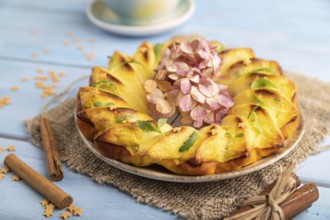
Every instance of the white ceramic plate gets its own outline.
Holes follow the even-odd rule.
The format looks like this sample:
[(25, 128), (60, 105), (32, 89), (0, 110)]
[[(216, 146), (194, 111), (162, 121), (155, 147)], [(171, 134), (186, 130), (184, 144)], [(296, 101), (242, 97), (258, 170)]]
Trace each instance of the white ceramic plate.
[(109, 9), (107, 7), (102, 1), (98, 0), (92, 0), (88, 6), (86, 12), (89, 19), (92, 23), (101, 28), (107, 31), (118, 34), (128, 36), (145, 36), (158, 34), (172, 29), (177, 27), (187, 21), (191, 17), (195, 10), (195, 4), (193, 0), (181, 0), (175, 10), (170, 14), (163, 19), (158, 23), (150, 25), (129, 26), (120, 21), (116, 15)]
[(300, 124), (298, 128), (291, 138), (286, 140), (285, 147), (279, 152), (238, 170), (221, 173), (212, 175), (202, 176), (190, 176), (178, 175), (170, 172), (161, 167), (156, 166), (146, 167), (138, 167), (120, 162), (104, 156), (94, 148), (93, 143), (86, 139), (80, 131), (77, 125), (77, 129), (82, 139), (87, 146), (94, 154), (105, 162), (112, 166), (124, 171), (140, 176), (152, 179), (173, 182), (193, 183), (218, 181), (221, 180), (228, 179), (244, 175), (257, 171), (270, 165), (276, 162), (285, 156), (290, 152), (297, 146), (303, 135), (304, 131), (304, 122), (301, 116)]

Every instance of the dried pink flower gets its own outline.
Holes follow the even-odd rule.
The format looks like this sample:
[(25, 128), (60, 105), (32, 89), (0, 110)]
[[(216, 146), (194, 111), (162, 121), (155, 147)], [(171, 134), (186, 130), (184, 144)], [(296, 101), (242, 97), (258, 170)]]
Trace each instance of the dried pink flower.
[[(152, 82), (147, 81), (145, 85), (147, 94), (147, 98), (150, 104), (150, 114), (155, 117), (165, 116), (169, 117), (173, 115), (177, 106), (182, 115), (181, 123), (186, 124), (194, 123), (192, 124), (199, 129), (204, 123), (212, 124), (213, 123), (220, 123), (222, 118), (234, 104), (232, 99), (227, 92), (227, 86), (216, 83), (213, 79), (220, 70), (221, 60), (217, 53), (216, 48), (203, 38), (199, 38), (192, 41), (174, 42), (166, 49), (156, 70), (155, 78)], [(167, 81), (166, 90), (161, 86), (160, 81), (164, 86), (164, 81)]]

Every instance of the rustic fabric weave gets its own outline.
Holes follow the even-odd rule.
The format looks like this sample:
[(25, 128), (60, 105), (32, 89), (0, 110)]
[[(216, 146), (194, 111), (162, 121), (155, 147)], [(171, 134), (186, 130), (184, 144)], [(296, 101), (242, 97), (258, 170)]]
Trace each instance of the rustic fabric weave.
[[(279, 174), (280, 170), (280, 166), (286, 167), (293, 161), (299, 162), (318, 149), (316, 145), (326, 136), (330, 122), (330, 85), (324, 83), (316, 79), (312, 79), (305, 76), (291, 73), (287, 73), (288, 77), (295, 81), (299, 86), (298, 96), (303, 112), (305, 123), (305, 133), (303, 138), (297, 147), (288, 156), (276, 163), (259, 171), (244, 176), (229, 180), (207, 183), (197, 183), (191, 184), (164, 182), (145, 178), (133, 175), (117, 169), (105, 163), (90, 152), (81, 139), (76, 129), (74, 121), (73, 109), (75, 104), (74, 99), (69, 99), (47, 112), (45, 116), (52, 121), (52, 124), (62, 160), (67, 164), (69, 168), (75, 171), (89, 176), (94, 180), (100, 183), (110, 184), (129, 194), (139, 202), (156, 206), (172, 212), (182, 217), (190, 219), (220, 219), (228, 215), (241, 205), (244, 200), (259, 193), (266, 186), (275, 180)], [(32, 137), (31, 142), (38, 146), (41, 146), (40, 132), (37, 118), (27, 121), (28, 132)]]

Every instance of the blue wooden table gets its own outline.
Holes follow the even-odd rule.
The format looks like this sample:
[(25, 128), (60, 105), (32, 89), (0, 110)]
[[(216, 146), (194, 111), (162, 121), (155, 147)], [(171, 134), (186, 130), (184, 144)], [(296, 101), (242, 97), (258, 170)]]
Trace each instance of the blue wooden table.
[[(298, 72), (330, 82), (330, 2), (325, 0), (296, 0), (288, 1), (280, 0), (271, 2), (259, 0), (246, 1), (242, 0), (226, 1), (220, 0), (196, 1), (196, 11), (187, 23), (167, 33), (142, 38), (126, 37), (110, 34), (94, 26), (86, 17), (85, 11), (88, 4), (87, 0), (54, 1), (32, 0), (1, 0), (0, 5), (0, 99), (8, 95), (12, 103), (0, 108), (0, 146), (6, 148), (13, 144), (16, 148), (16, 154), (32, 167), (42, 174), (47, 176), (47, 172), (42, 149), (36, 148), (27, 142), (28, 136), (23, 121), (38, 114), (50, 97), (42, 98), (42, 90), (36, 87), (36, 81), (42, 81), (44, 85), (53, 86), (54, 92), (59, 92), (73, 81), (90, 73), (90, 68), (96, 65), (105, 66), (109, 55), (118, 50), (131, 54), (142, 41), (147, 40), (153, 43), (165, 41), (174, 35), (189, 34), (201, 34), (210, 39), (217, 39), (230, 46), (252, 47), (259, 57), (278, 60), (285, 69)], [(76, 199), (74, 203), (86, 211), (79, 219), (179, 219), (175, 215), (150, 206), (137, 203), (134, 199), (111, 186), (97, 184), (84, 175), (77, 174), (64, 167), (66, 178), (57, 184)], [(43, 219), (43, 209), (39, 203), (43, 198), (23, 182), (13, 182), (10, 177), (14, 174), (8, 174), (0, 182), (0, 219)], [(304, 182), (311, 181), (318, 183), (321, 198), (308, 210), (295, 219), (330, 219), (330, 174), (327, 170), (330, 165), (330, 152), (326, 151), (311, 157), (299, 165), (298, 175)], [(49, 76), (49, 72), (55, 72), (59, 79), (58, 83), (42, 76)], [(0, 152), (0, 168), (8, 151)], [(56, 211), (52, 219), (58, 219), (60, 212)], [(79, 83), (87, 84), (87, 79)], [(326, 140), (323, 144), (327, 144), (330, 140)]]

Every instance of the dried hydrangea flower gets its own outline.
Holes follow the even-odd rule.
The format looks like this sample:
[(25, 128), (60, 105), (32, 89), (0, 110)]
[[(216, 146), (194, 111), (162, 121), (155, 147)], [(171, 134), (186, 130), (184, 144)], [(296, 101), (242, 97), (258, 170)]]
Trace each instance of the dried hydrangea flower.
[(145, 89), (147, 93), (147, 99), (150, 104), (149, 110), (151, 115), (156, 118), (163, 117), (170, 117), (175, 113), (177, 108), (181, 113), (182, 117), (181, 124), (189, 124), (193, 123), (194, 127), (199, 128), (205, 123), (212, 124), (221, 122), (221, 118), (227, 113), (234, 103), (227, 91), (227, 86), (215, 83), (214, 78), (219, 71), (221, 66), (221, 60), (217, 53), (216, 46), (201, 38), (190, 41), (174, 42), (164, 51), (160, 62), (156, 70), (155, 78), (152, 80), (147, 80), (145, 84)]

